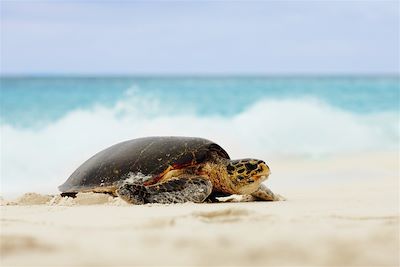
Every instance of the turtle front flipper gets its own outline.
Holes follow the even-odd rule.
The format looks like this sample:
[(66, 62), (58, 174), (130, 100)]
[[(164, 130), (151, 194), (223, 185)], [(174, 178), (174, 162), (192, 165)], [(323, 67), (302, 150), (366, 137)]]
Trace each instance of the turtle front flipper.
[(116, 191), (117, 195), (127, 202), (133, 204), (145, 204), (148, 194), (145, 186), (140, 184), (131, 184), (127, 183), (119, 187)]
[(253, 193), (250, 195), (252, 196), (259, 200), (272, 201), (281, 201), (286, 200), (283, 196), (276, 194), (275, 194), (268, 188), (263, 184), (261, 184), (259, 188)]
[(133, 204), (160, 203), (166, 204), (171, 203), (177, 203), (192, 202), (199, 203), (204, 201), (212, 192), (212, 184), (210, 180), (204, 177), (198, 176), (180, 176), (164, 182), (149, 186), (133, 184), (126, 184), (122, 186), (117, 190), (117, 194), (126, 201)]

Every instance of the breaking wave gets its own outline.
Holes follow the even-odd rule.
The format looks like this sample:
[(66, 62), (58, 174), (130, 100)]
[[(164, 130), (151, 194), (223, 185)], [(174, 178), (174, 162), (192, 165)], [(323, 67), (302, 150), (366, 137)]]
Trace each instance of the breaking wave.
[(70, 112), (60, 119), (39, 129), (22, 129), (6, 124), (1, 125), (1, 165), (2, 195), (29, 191), (52, 192), (84, 161), (98, 151), (121, 141), (138, 137), (161, 135), (198, 136), (213, 140), (226, 149), (232, 158), (240, 158), (253, 157), (268, 160), (287, 157), (326, 157), (350, 153), (397, 150), (399, 142), (399, 117), (395, 112), (387, 112), (364, 114), (354, 113), (336, 108), (315, 98), (309, 98), (278, 100), (262, 100), (253, 104), (239, 114), (227, 117), (218, 115), (200, 116), (191, 111), (189, 102), (184, 109), (177, 103), (165, 103), (154, 98), (141, 98), (131, 93), (112, 107), (96, 106), (90, 109), (79, 109)]

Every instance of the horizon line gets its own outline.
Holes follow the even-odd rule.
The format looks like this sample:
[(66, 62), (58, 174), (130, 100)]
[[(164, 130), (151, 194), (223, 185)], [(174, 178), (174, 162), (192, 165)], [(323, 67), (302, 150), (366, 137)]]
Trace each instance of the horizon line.
[(358, 77), (369, 78), (367, 77), (376, 78), (374, 77), (400, 78), (400, 71), (397, 73), (354, 73), (350, 72), (346, 73), (283, 73), (186, 73), (142, 73), (101, 73), (6, 73), (8, 74), (0, 73), (0, 78), (303, 78), (307, 78), (311, 77), (316, 78), (320, 77), (321, 78), (327, 77), (328, 78), (340, 77), (345, 78), (345, 77), (354, 78)]

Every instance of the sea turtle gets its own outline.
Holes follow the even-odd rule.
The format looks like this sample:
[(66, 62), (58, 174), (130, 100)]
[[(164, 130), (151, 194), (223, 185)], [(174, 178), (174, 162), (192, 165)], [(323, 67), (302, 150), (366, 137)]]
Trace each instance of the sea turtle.
[(230, 160), (228, 153), (216, 143), (202, 138), (186, 137), (145, 137), (118, 143), (96, 154), (81, 165), (59, 188), (63, 195), (73, 195), (79, 192), (102, 192), (118, 196), (130, 203), (136, 204), (153, 203), (179, 203), (189, 201), (198, 203), (207, 200), (214, 200), (219, 196), (227, 196), (232, 194), (251, 195), (258, 199), (271, 201), (280, 200), (280, 196), (274, 194), (262, 183), (270, 175), (270, 170), (264, 161), (255, 159)]

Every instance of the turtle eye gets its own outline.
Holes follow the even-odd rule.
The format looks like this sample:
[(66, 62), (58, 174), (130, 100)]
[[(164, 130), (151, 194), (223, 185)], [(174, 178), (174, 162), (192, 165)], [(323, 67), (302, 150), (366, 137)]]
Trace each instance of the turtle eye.
[(246, 163), (245, 165), (248, 170), (250, 171), (254, 170), (258, 168), (258, 165), (256, 164)]
[(239, 180), (243, 180), (244, 178), (242, 175), (238, 175), (237, 178)]

